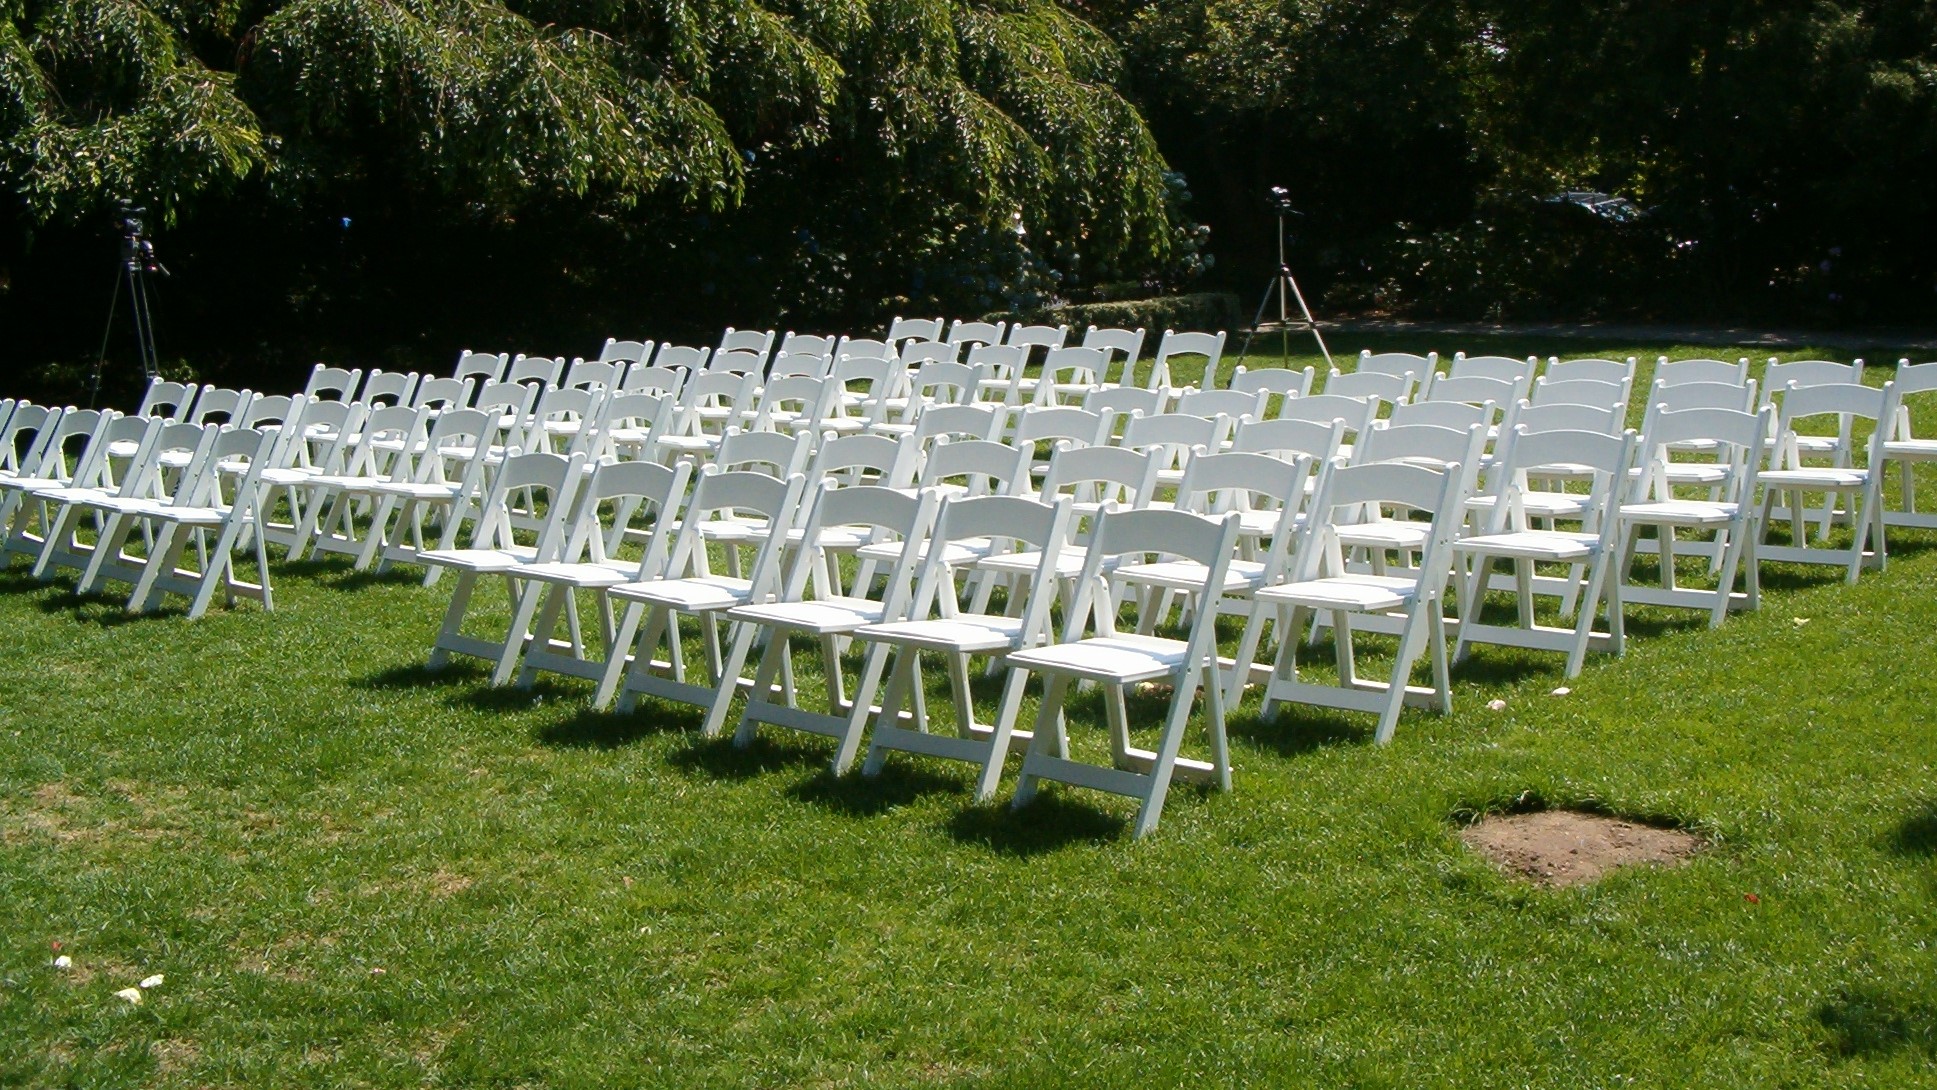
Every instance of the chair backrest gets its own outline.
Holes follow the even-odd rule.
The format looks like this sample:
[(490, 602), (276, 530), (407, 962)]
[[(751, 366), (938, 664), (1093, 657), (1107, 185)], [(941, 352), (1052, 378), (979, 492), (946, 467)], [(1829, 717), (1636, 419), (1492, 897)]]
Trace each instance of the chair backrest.
[(1477, 468), (1479, 451), (1485, 446), (1485, 427), (1476, 424), (1464, 429), (1421, 424), (1396, 424), (1380, 420), (1357, 437), (1352, 456), (1353, 464), (1386, 461), (1405, 461), (1438, 466), (1457, 463)]
[[(206, 469), (207, 452), (219, 432), (219, 426), (162, 421), (154, 438), (127, 468), (118, 490), (121, 496), (138, 496), (172, 502), (182, 502), (184, 490), (193, 491)], [(165, 458), (172, 461), (172, 466), (163, 464)], [(180, 469), (175, 473), (164, 472), (174, 468)]]
[(1216, 450), (1230, 421), (1222, 416), (1205, 417), (1178, 413), (1168, 413), (1151, 416), (1133, 416), (1126, 424), (1118, 445), (1133, 450), (1203, 447)]
[(1000, 406), (963, 404), (959, 405), (931, 405), (924, 409), (916, 422), (913, 434), (918, 444), (928, 445), (930, 441), (938, 438), (988, 440), (999, 440), (1008, 414)]
[(1636, 357), (1629, 357), (1620, 361), (1604, 358), (1587, 357), (1564, 360), (1550, 357), (1542, 376), (1555, 382), (1570, 381), (1582, 379), (1614, 383), (1626, 387), (1630, 386), (1637, 366)]
[(1064, 347), (1067, 342), (1069, 326), (1032, 325), (1017, 323), (1009, 328), (1005, 341), (1007, 345), (1029, 349), (1042, 346), (1045, 350)]
[(461, 351), (451, 377), (458, 379), (471, 379), (473, 388), (481, 388), (485, 383), (503, 381), (510, 362), (509, 353), (495, 353), (475, 352), (468, 349)]
[[(1205, 567), (1205, 579), (1193, 592), (1203, 604), (1211, 602), (1221, 593), (1238, 540), (1240, 518), (1235, 512), (1214, 518), (1174, 509), (1102, 511), (1087, 545), (1085, 564), (1066, 612), (1064, 642), (1077, 643), (1088, 631), (1105, 638), (1119, 632), (1119, 604), (1104, 573), (1121, 558), (1138, 556), (1193, 561)], [(1185, 656), (1194, 666), (1185, 674), (1190, 683), (1176, 686), (1172, 701), (1194, 696), (1202, 667), (1216, 668), (1215, 608), (1192, 608)]]
[(1437, 351), (1423, 355), (1401, 352), (1374, 353), (1369, 350), (1362, 350), (1358, 357), (1355, 371), (1361, 373), (1375, 373), (1399, 376), (1410, 375), (1414, 386), (1424, 382), (1426, 377), (1436, 371), (1439, 357)]
[(305, 398), (311, 401), (322, 399), (349, 401), (354, 397), (362, 375), (361, 369), (347, 369), (317, 364), (313, 368), (303, 391)]
[(467, 407), (472, 393), (472, 380), (468, 378), (425, 378), (420, 381), (410, 400), (411, 404), (418, 407), (443, 409)]
[(832, 369), (832, 357), (826, 354), (783, 349), (774, 354), (768, 365), (765, 373), (769, 379), (791, 376), (826, 378)]
[[(1105, 365), (1098, 373), (1103, 381), (1133, 386), (1135, 365), (1141, 356), (1146, 334), (1145, 329), (1101, 328), (1091, 325), (1086, 331), (1080, 347), (1102, 350), (1106, 355)], [(1113, 370), (1116, 377), (1110, 377)]]
[(552, 387), (543, 391), (533, 411), (523, 446), (527, 450), (551, 449), (569, 452), (588, 449), (602, 422), (607, 396), (602, 388), (593, 389)]
[(728, 326), (723, 333), (715, 354), (745, 352), (759, 356), (762, 361), (772, 352), (777, 332), (770, 330), (737, 330)]
[(512, 361), (505, 378), (505, 382), (530, 384), (541, 388), (558, 386), (562, 375), (565, 362), (561, 359), (532, 356), (520, 356)]
[(723, 436), (711, 464), (725, 470), (764, 472), (775, 478), (786, 478), (804, 471), (812, 450), (811, 437), (806, 433), (790, 434), (768, 431), (744, 431), (730, 427)]
[(653, 341), (625, 340), (607, 338), (597, 358), (597, 362), (628, 364), (651, 360), (654, 346)]
[(1071, 502), (1066, 496), (1049, 501), (1017, 496), (979, 494), (946, 496), (940, 503), (910, 610), (912, 617), (926, 617), (937, 611), (946, 618), (957, 613), (952, 574), (943, 544), (959, 542), (993, 543), (998, 549), (1029, 549), (1043, 553), (1044, 568), (1030, 584), (1023, 624), (1025, 646), (1049, 637), (1049, 609), (1056, 596), (1055, 561), (1070, 532)]
[(421, 379), (420, 373), (372, 370), (365, 377), (357, 399), (371, 405), (390, 404), (414, 404), (414, 396)]
[(151, 380), (134, 415), (144, 417), (150, 416), (173, 420), (184, 418), (192, 408), (194, 398), (200, 390), (192, 384), (180, 383), (157, 378)]
[(1433, 377), (1423, 393), (1423, 400), (1460, 402), (1473, 405), (1492, 405), (1499, 409), (1509, 406), (1524, 396), (1525, 391), (1514, 381), (1476, 374), (1450, 375)]
[(749, 427), (756, 431), (795, 430), (810, 434), (814, 433), (831, 410), (833, 400), (839, 395), (839, 387), (829, 379), (796, 375), (771, 378), (757, 396), (758, 404)]
[(923, 364), (914, 372), (910, 380), (910, 396), (930, 408), (939, 407), (969, 407), (981, 376), (987, 373), (987, 368), (969, 366), (964, 363), (945, 361), (932, 361)]
[(541, 519), (532, 557), (541, 563), (557, 559), (568, 531), (566, 513), (572, 510), (576, 490), (585, 478), (586, 458), (581, 454), (567, 456), (540, 451), (507, 454), (499, 466), (475, 526), (470, 544), (471, 548), (510, 549), (518, 544), (514, 535), (521, 513), (514, 508), (514, 496), (518, 504), (545, 504), (546, 511)]
[(1328, 424), (1334, 420), (1342, 421), (1348, 437), (1356, 435), (1370, 425), (1376, 415), (1379, 402), (1374, 398), (1361, 398), (1323, 393), (1289, 400), (1282, 406), (1277, 418), (1285, 420), (1314, 421)]
[(239, 427), (273, 431), (293, 422), (300, 416), (306, 400), (302, 394), (288, 395), (269, 395), (252, 398), (247, 408), (236, 422)]
[(1098, 348), (1072, 347), (1050, 348), (1045, 355), (1035, 392), (1035, 403), (1041, 405), (1058, 403), (1058, 385), (1081, 389), (1085, 394), (1099, 384), (1108, 361), (1107, 352)]
[(1465, 466), (1432, 467), (1409, 461), (1373, 461), (1332, 467), (1323, 474), (1310, 504), (1302, 538), (1297, 547), (1293, 580), (1301, 581), (1345, 573), (1338, 535), (1339, 526), (1381, 520), (1394, 513), (1403, 516), (1421, 514), (1432, 528), (1412, 570), (1418, 574), (1420, 606), (1440, 597), (1451, 569), (1450, 552), (1452, 538), (1463, 518)]
[(602, 564), (621, 559), (624, 544), (631, 537), (642, 537), (646, 545), (634, 573), (640, 580), (660, 577), (665, 573), (678, 513), (694, 466), (685, 460), (671, 466), (645, 461), (599, 463), (578, 493), (572, 525), (558, 556), (565, 562)]
[(671, 427), (671, 433), (686, 436), (722, 433), (752, 411), (757, 387), (755, 375), (732, 372), (706, 372), (691, 374), (682, 388), (679, 408)]
[(1240, 421), (1231, 446), (1234, 452), (1265, 454), (1282, 459), (1308, 455), (1325, 465), (1337, 456), (1346, 429), (1343, 420), (1301, 420), (1280, 418), (1268, 420)]
[(1082, 407), (1092, 412), (1108, 412), (1116, 414), (1126, 420), (1130, 414), (1156, 415), (1164, 411), (1170, 398), (1169, 391), (1128, 386), (1117, 386), (1093, 390), (1083, 398)]
[(463, 492), (471, 497), (483, 476), (488, 460), (477, 453), (493, 439), (497, 428), (496, 415), (479, 409), (464, 408), (441, 411), (431, 423), (421, 451), (407, 447), (399, 458), (415, 458), (412, 481), (421, 484), (464, 484)]
[(1310, 394), (1315, 376), (1315, 368), (1311, 366), (1296, 370), (1285, 367), (1262, 367), (1252, 371), (1241, 364), (1236, 367), (1228, 388), (1247, 393), (1260, 393), (1269, 396), (1302, 397)]
[[(278, 436), (255, 428), (234, 427), (221, 429), (208, 449), (205, 470), (195, 488), (177, 492), (178, 502), (185, 506), (220, 506), (229, 508), (229, 518), (251, 520), (258, 517), (257, 505), (261, 496), (261, 474), (270, 466)], [(224, 481), (231, 482), (225, 494)]]
[(1150, 386), (1154, 388), (1168, 388), (1177, 385), (1176, 365), (1201, 356), (1203, 361), (1202, 374), (1194, 383), (1207, 388), (1215, 385), (1218, 370), (1228, 333), (1182, 332), (1166, 329), (1157, 348)]
[(348, 453), (351, 439), (360, 427), (368, 408), (360, 403), (323, 399), (304, 401), (294, 423), (279, 430), (277, 448), (272, 454), (275, 465), (283, 467), (296, 467), (340, 473)]
[(825, 357), (831, 359), (838, 345), (838, 338), (831, 335), (815, 335), (801, 334), (790, 331), (783, 336), (779, 349), (782, 353)]
[(836, 416), (852, 415), (869, 422), (883, 420), (889, 407), (889, 399), (897, 395), (906, 379), (906, 372), (897, 360), (869, 356), (857, 357), (843, 355), (836, 361), (833, 371), (833, 382), (840, 389), (830, 411)]
[(1531, 432), (1560, 431), (1582, 431), (1606, 434), (1620, 434), (1627, 415), (1622, 406), (1614, 404), (1597, 405), (1560, 402), (1536, 406), (1523, 400), (1510, 409), (1502, 428), (1505, 432), (1518, 428)]
[(424, 439), (428, 426), (425, 411), (408, 405), (390, 405), (370, 409), (362, 422), (359, 435), (352, 440), (342, 470), (350, 476), (383, 477), (399, 480), (412, 480), (410, 455)]
[(1695, 358), (1676, 360), (1660, 357), (1657, 361), (1652, 380), (1655, 385), (1676, 385), (1694, 382), (1717, 382), (1741, 385), (1748, 380), (1748, 359), (1744, 356), (1733, 362), (1712, 358)]
[(1083, 445), (1102, 444), (1108, 435), (1113, 414), (1107, 411), (1101, 413), (1067, 406), (1033, 407), (1022, 408), (1014, 416), (1013, 442), (1020, 447), (1043, 441), (1064, 440)]
[(839, 341), (833, 354), (837, 361), (843, 357), (889, 360), (899, 360), (898, 350), (884, 341), (867, 338), (844, 337)]
[(1915, 438), (1907, 399), (1914, 395), (1937, 391), (1937, 363), (1913, 364), (1906, 358), (1899, 361), (1893, 380), (1897, 388), (1899, 403), (1897, 417), (1890, 437), (1901, 442)]
[(1002, 321), (988, 322), (955, 320), (951, 324), (946, 340), (959, 348), (1002, 344), (1008, 323)]
[(598, 360), (592, 361), (580, 359), (573, 361), (567, 369), (562, 384), (568, 388), (587, 388), (595, 386), (616, 390), (627, 366), (627, 362)]
[(858, 583), (845, 589), (848, 597), (874, 597), (884, 605), (883, 620), (896, 620), (904, 616), (913, 590), (912, 572), (921, 552), (911, 544), (927, 536), (939, 498), (933, 490), (910, 492), (876, 485), (842, 486), (832, 480), (821, 480), (813, 497), (802, 540), (780, 593), (783, 601), (805, 601), (811, 587), (838, 594), (825, 580), (815, 578), (826, 562), (819, 545), (826, 530), (833, 527), (867, 529), (872, 542), (896, 540), (907, 544), (878, 589)]
[[(1489, 533), (1531, 529), (1521, 497), (1533, 489), (1530, 477), (1538, 479), (1540, 492), (1562, 489), (1587, 470), (1584, 533), (1612, 533), (1617, 509), (1627, 490), (1630, 470), (1634, 468), (1638, 438), (1632, 430), (1612, 434), (1598, 431), (1553, 430), (1533, 433), (1522, 428), (1515, 431), (1489, 476), (1494, 503), (1490, 515)], [(1537, 472), (1545, 467), (1566, 466), (1567, 478), (1559, 480)]]
[(108, 411), (91, 409), (54, 410), (45, 426), (46, 437), (36, 439), (38, 454), (29, 447), (29, 456), (23, 457), (21, 475), (70, 482), (100, 437), (104, 435), (107, 422), (119, 414)]
[(663, 393), (641, 391), (622, 391), (609, 395), (600, 427), (606, 441), (594, 457), (603, 458), (617, 455), (617, 445), (635, 445), (643, 442), (668, 424), (677, 408), (677, 400)]
[(1625, 408), (1629, 389), (1623, 384), (1596, 379), (1582, 378), (1556, 380), (1550, 376), (1543, 376), (1535, 381), (1530, 396), (1531, 404), (1535, 406), (1562, 405), (1619, 406)]
[(1232, 389), (1204, 389), (1189, 387), (1180, 392), (1172, 412), (1183, 415), (1209, 417), (1224, 416), (1236, 421), (1244, 418), (1263, 419), (1268, 395), (1262, 391), (1249, 392)]
[(684, 346), (662, 343), (651, 361), (655, 367), (677, 369), (692, 373), (704, 370), (714, 350), (702, 347)]
[(919, 318), (904, 318), (897, 315), (889, 325), (885, 339), (889, 344), (904, 348), (904, 342), (937, 342), (943, 340), (945, 324), (942, 318), (923, 319)]
[(1487, 405), (1478, 405), (1455, 401), (1429, 401), (1394, 405), (1388, 419), (1389, 423), (1396, 426), (1421, 424), (1464, 431), (1475, 425), (1491, 426), (1495, 412)]
[(844, 487), (866, 484), (902, 488), (912, 484), (920, 467), (916, 455), (917, 447), (911, 436), (893, 437), (871, 434), (824, 437), (810, 462), (809, 482), (832, 480)]
[(1536, 357), (1519, 358), (1493, 355), (1467, 356), (1463, 353), (1457, 353), (1444, 377), (1451, 378), (1483, 377), (1506, 382), (1514, 386), (1517, 396), (1524, 396), (1531, 383), (1539, 362)]
[(1395, 404), (1410, 399), (1415, 389), (1414, 378), (1410, 373), (1392, 374), (1370, 371), (1341, 372), (1335, 369), (1329, 373), (1323, 389), (1324, 395)]
[(531, 416), (540, 393), (538, 385), (516, 382), (487, 383), (478, 393), (473, 406), (487, 411), (498, 410), (509, 416), (515, 416), (519, 427)]
[(921, 487), (932, 487), (944, 484), (958, 484), (970, 495), (1004, 494), (1025, 491), (1030, 481), (1031, 449), (985, 439), (951, 440), (944, 437), (932, 446), (922, 464), (919, 482)]
[(1021, 346), (975, 344), (969, 348), (965, 363), (979, 371), (982, 377), (978, 378), (978, 400), (991, 400), (999, 403), (1012, 404), (1019, 400), (1019, 382), (1027, 361), (1028, 349)]
[(237, 424), (246, 413), (255, 396), (251, 390), (224, 388), (209, 385), (203, 387), (195, 399), (193, 409), (181, 417), (184, 422), (196, 424)]
[(744, 350), (715, 351), (704, 367), (707, 372), (734, 372), (758, 376), (764, 374), (767, 363), (767, 357), (764, 353)]
[(1714, 463), (1730, 470), (1721, 487), (1723, 501), (1746, 504), (1752, 497), (1763, 452), (1775, 423), (1776, 409), (1766, 405), (1755, 413), (1739, 408), (1700, 407), (1684, 409), (1656, 408), (1640, 438), (1645, 471), (1637, 486), (1636, 495), (1664, 500), (1673, 498), (1672, 485), (1665, 472), (1675, 446), (1696, 443), (1711, 444), (1715, 452)]
[[(1846, 435), (1849, 421), (1857, 418), (1871, 420), (1883, 429), (1898, 415), (1899, 396), (1895, 382), (1887, 382), (1879, 389), (1856, 383), (1834, 383), (1804, 386), (1792, 384), (1782, 393), (1777, 427), (1778, 449), (1771, 452), (1771, 460), (1791, 468), (1801, 468), (1807, 452), (1798, 443), (1797, 423), (1814, 417), (1835, 416)], [(1870, 443), (1870, 462), (1873, 468), (1880, 467), (1884, 452), (1881, 440)], [(1832, 451), (1827, 457), (1846, 453)]]
[(61, 413), (60, 409), (21, 401), (13, 404), (0, 434), (0, 474), (11, 476), (31, 475), (53, 434)]
[(665, 571), (670, 579), (710, 575), (711, 571), (710, 549), (702, 530), (711, 522), (753, 516), (767, 521), (770, 532), (756, 539), (753, 561), (746, 570), (755, 603), (772, 600), (778, 577), (778, 566), (788, 538), (787, 531), (799, 517), (807, 478), (798, 472), (779, 477), (757, 472), (724, 470), (717, 464), (703, 467), (684, 512)]
[(1825, 360), (1802, 360), (1783, 362), (1772, 357), (1768, 360), (1760, 382), (1761, 403), (1772, 403), (1778, 394), (1790, 388), (1834, 384), (1861, 384), (1864, 364), (1860, 358), (1848, 364)]
[(1045, 497), (1067, 492), (1081, 502), (1112, 503), (1130, 507), (1143, 507), (1153, 498), (1162, 464), (1158, 457), (1135, 450), (1108, 446), (1077, 446), (1064, 442), (1058, 444), (1051, 453), (1042, 489)]
[(629, 366), (618, 388), (630, 392), (649, 392), (660, 393), (677, 397), (691, 372), (681, 368), (665, 367), (649, 363), (636, 362)]

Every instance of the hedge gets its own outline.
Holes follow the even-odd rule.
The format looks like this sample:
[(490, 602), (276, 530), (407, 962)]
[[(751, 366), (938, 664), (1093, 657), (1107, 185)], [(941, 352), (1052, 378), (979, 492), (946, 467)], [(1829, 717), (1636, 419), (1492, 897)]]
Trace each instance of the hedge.
[(1022, 321), (1067, 326), (1079, 334), (1091, 325), (1103, 328), (1145, 328), (1153, 338), (1166, 329), (1182, 331), (1205, 331), (1236, 330), (1244, 326), (1238, 296), (1230, 293), (1200, 293), (1110, 302), (1059, 306), (1018, 314), (998, 313), (984, 316), (984, 320)]

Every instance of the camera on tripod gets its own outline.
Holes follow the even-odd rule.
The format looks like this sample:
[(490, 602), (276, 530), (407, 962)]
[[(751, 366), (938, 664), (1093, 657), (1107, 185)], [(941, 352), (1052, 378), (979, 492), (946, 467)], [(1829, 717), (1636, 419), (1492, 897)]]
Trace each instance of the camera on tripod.
[(1268, 192), (1265, 202), (1267, 209), (1279, 216), (1296, 215), (1301, 214), (1294, 208), (1290, 192), (1284, 187), (1271, 187)]
[(167, 276), (168, 271), (156, 258), (153, 242), (146, 235), (143, 217), (148, 212), (148, 208), (135, 206), (132, 202), (125, 199), (117, 202), (120, 211), (122, 239), (122, 259), (129, 268)]

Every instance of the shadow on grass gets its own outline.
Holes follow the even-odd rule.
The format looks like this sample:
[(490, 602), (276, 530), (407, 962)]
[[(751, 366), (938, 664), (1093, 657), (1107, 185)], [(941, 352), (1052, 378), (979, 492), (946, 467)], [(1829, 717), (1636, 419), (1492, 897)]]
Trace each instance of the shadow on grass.
[(1867, 986), (1844, 990), (1816, 1011), (1817, 1019), (1830, 1036), (1830, 1047), (1835, 1055), (1844, 1058), (1876, 1058), (1907, 1049), (1915, 1050), (1927, 1057), (1937, 1057), (1937, 1007), (1925, 1001), (1909, 999)]
[[(64, 614), (73, 621), (110, 628), (141, 622), (182, 617), (186, 615), (186, 606), (178, 604), (165, 604), (160, 608), (144, 612), (131, 612), (126, 607), (126, 598), (103, 595), (82, 595), (66, 590), (37, 603), (37, 608), (47, 614)], [(48, 585), (29, 580), (35, 588)]]
[(652, 736), (671, 733), (697, 733), (704, 715), (698, 708), (669, 711), (661, 708), (641, 706), (629, 712), (603, 711), (585, 708), (563, 720), (540, 727), (533, 736), (539, 744), (551, 747), (611, 750), (625, 747)]
[[(464, 683), (482, 681), (488, 678), (491, 669), (488, 664), (466, 658), (456, 658), (443, 667), (434, 669), (422, 662), (388, 669), (354, 679), (349, 683), (355, 688), (384, 691), (442, 688)], [(527, 692), (523, 701), (528, 704), (532, 697)]]
[(960, 843), (987, 848), (1003, 855), (1026, 857), (1053, 852), (1078, 843), (1101, 844), (1122, 840), (1129, 834), (1130, 820), (1065, 796), (1062, 792), (1051, 789), (1017, 810), (1005, 801), (964, 808), (946, 823), (946, 832)]
[(797, 740), (790, 738), (779, 741), (759, 736), (746, 748), (736, 747), (730, 732), (718, 739), (697, 739), (692, 746), (674, 753), (668, 762), (682, 771), (733, 780), (750, 779), (786, 769), (823, 765), (828, 759), (828, 748), (809, 739)]
[(1888, 843), (1891, 850), (1900, 855), (1925, 856), (1937, 855), (1937, 801), (1925, 800), (1890, 834)]
[(318, 582), (331, 589), (349, 591), (375, 586), (421, 586), (423, 574), (420, 570), (395, 568), (382, 572), (371, 570), (350, 570), (338, 572), (331, 566), (318, 569), (326, 576)]
[(1260, 710), (1247, 709), (1227, 717), (1227, 734), (1233, 739), (1245, 741), (1281, 756), (1296, 756), (1339, 745), (1363, 745), (1372, 742), (1375, 724), (1372, 716), (1296, 704), (1283, 704), (1273, 720), (1265, 719)]
[(970, 787), (962, 778), (945, 776), (926, 769), (905, 766), (884, 768), (878, 776), (868, 777), (854, 773), (837, 777), (829, 768), (790, 787), (786, 793), (792, 798), (822, 807), (834, 813), (855, 817), (872, 817), (909, 805), (924, 796), (940, 794), (965, 795)]

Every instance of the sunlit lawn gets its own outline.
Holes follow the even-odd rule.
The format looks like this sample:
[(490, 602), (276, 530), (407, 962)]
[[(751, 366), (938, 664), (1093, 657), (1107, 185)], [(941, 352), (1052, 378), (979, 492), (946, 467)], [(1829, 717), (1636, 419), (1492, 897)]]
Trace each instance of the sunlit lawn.
[[(877, 780), (830, 777), (825, 743), (768, 730), (750, 751), (697, 737), (697, 711), (647, 703), (634, 715), (593, 713), (578, 681), (493, 691), (480, 667), (422, 668), (450, 586), (354, 573), (341, 561), (276, 567), (277, 607), (137, 619), (11, 568), (0, 583), (0, 1084), (103, 1086), (1041, 1085), (1748, 1086), (1937, 1085), (1937, 675), (1929, 665), (1937, 535), (1895, 533), (1889, 568), (1848, 588), (1832, 569), (1767, 565), (1764, 608), (1711, 631), (1693, 614), (1635, 609), (1626, 659), (1594, 655), (1563, 697), (1559, 656), (1483, 649), (1456, 671), (1454, 714), (1406, 713), (1392, 747), (1374, 747), (1367, 717), (1292, 710), (1266, 724), (1253, 694), (1233, 720), (1235, 792), (1176, 791), (1154, 836), (1129, 839), (1129, 802), (1066, 789), (1012, 812), (1012, 776), (990, 806), (971, 805), (967, 767), (902, 757)], [(1535, 891), (1466, 852), (1454, 832), (1478, 813), (1545, 804), (1581, 806), (1689, 827), (1712, 846), (1682, 869), (1620, 871), (1587, 888)], [(1463, 344), (1471, 352), (1589, 354), (1579, 343), (1494, 339)], [(1725, 355), (1721, 350), (1594, 346), (1596, 355)], [(113, 996), (150, 973), (166, 977), (137, 1007)], [(479, 619), (500, 618), (502, 591), (486, 592)], [(1101, 726), (1073, 728), (1094, 752)]]

